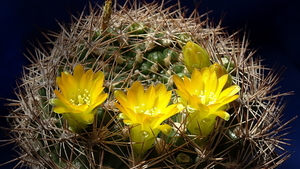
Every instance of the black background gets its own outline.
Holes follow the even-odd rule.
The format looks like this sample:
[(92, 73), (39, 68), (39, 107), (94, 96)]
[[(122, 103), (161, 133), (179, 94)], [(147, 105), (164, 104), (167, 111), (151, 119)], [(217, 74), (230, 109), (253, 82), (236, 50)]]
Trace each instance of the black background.
[[(256, 56), (265, 59), (264, 63), (270, 67), (276, 64), (287, 68), (282, 77), (282, 81), (279, 84), (280, 88), (280, 92), (294, 91), (294, 95), (286, 97), (284, 101), (289, 101), (284, 112), (283, 120), (287, 120), (299, 114), (300, 100), (299, 96), (300, 78), (300, 61), (299, 57), (300, 33), (300, 14), (299, 5), (296, 0), (203, 0), (198, 9), (201, 14), (213, 10), (208, 16), (216, 23), (223, 17), (222, 26), (227, 28), (229, 34), (241, 29), (248, 31), (249, 38), (251, 43), (249, 48), (258, 49)], [(0, 0), (0, 87), (0, 97), (14, 99), (13, 90), (17, 78), (21, 76), (22, 66), (30, 64), (22, 53), (26, 53), (26, 48), (32, 49), (30, 43), (36, 43), (36, 39), (41, 42), (46, 42), (46, 39), (42, 36), (41, 31), (45, 32), (47, 30), (58, 32), (60, 28), (56, 21), (70, 23), (70, 13), (76, 16), (87, 6), (88, 0)], [(293, 132), (286, 137), (295, 140), (291, 142), (294, 146), (286, 147), (293, 152), (290, 159), (285, 162), (280, 168), (285, 169), (300, 167), (299, 136), (300, 118), (290, 124)], [(14, 154), (11, 150), (13, 146), (0, 147), (0, 163), (7, 161), (12, 159)], [(182, 1), (182, 6), (188, 6), (190, 13), (195, 7), (195, 2), (191, 0)], [(3, 105), (6, 101), (0, 100), (1, 107), (0, 111), (1, 115), (7, 115), (8, 111)], [(5, 126), (5, 119), (1, 118), (0, 125)], [(6, 165), (0, 168), (13, 168), (13, 165)], [(176, 4), (177, 0), (172, 0), (169, 4)], [(1, 130), (0, 139), (3, 139), (4, 134)], [(102, 4), (103, 0), (97, 1)]]

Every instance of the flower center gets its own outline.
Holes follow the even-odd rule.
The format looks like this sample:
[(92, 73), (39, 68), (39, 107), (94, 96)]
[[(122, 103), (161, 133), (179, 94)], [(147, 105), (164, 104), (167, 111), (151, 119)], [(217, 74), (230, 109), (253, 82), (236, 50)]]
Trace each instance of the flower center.
[(146, 109), (145, 106), (147, 106), (143, 103), (139, 106), (135, 106), (134, 108), (134, 112), (140, 113), (148, 115), (153, 116), (157, 114), (159, 114), (159, 112), (157, 112), (157, 108), (155, 107), (154, 107), (150, 109)]
[(86, 104), (90, 105), (91, 101), (90, 103), (90, 96), (91, 96), (89, 91), (86, 89), (83, 90), (79, 89), (77, 90), (77, 94), (72, 97), (69, 101), (73, 104), (79, 106), (85, 104)]
[(212, 92), (208, 93), (204, 92), (206, 91), (201, 91), (199, 95), (197, 95), (201, 102), (203, 104), (207, 105), (214, 104), (216, 101), (217, 100), (215, 96), (215, 93)]

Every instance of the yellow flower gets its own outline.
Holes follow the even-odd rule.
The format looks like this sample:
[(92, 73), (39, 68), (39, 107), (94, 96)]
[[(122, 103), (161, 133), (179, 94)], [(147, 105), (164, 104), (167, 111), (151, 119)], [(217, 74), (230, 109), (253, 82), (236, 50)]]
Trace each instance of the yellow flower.
[(229, 120), (230, 116), (225, 110), (228, 109), (228, 103), (229, 103), (237, 99), (240, 95), (234, 95), (240, 91), (240, 87), (236, 85), (233, 85), (225, 89), (223, 89), (227, 81), (229, 75), (225, 74), (221, 76), (216, 72), (215, 67), (217, 65), (211, 65), (213, 66), (202, 68), (200, 71), (196, 69), (192, 72), (191, 79), (185, 76), (182, 80), (178, 75), (174, 75), (173, 79), (175, 84), (177, 88), (176, 93), (180, 96), (179, 101), (185, 106), (188, 113), (187, 118), (187, 127), (190, 133), (197, 135), (206, 136), (210, 134), (214, 126), (216, 117), (219, 116), (225, 120)]
[(194, 43), (190, 41), (183, 47), (183, 54), (185, 66), (186, 66), (190, 73), (192, 73), (194, 68), (196, 68), (200, 69), (204, 67), (206, 67), (210, 65), (209, 55), (205, 49)]
[(136, 142), (133, 145), (134, 152), (142, 155), (146, 153), (152, 146), (155, 140), (155, 138), (161, 130), (165, 134), (169, 134), (172, 129), (170, 125), (166, 124), (160, 124), (165, 120), (177, 113), (181, 110), (178, 106), (178, 104), (173, 104), (168, 106), (171, 96), (172, 92), (167, 90), (164, 84), (160, 84), (155, 87), (151, 85), (146, 91), (140, 82), (134, 82), (131, 87), (126, 89), (127, 90), (127, 94), (119, 90), (115, 92), (116, 99), (120, 102), (114, 104), (121, 112), (119, 117), (123, 119), (123, 122), (131, 127), (130, 132), (130, 137), (132, 142)]
[(104, 88), (103, 85), (104, 75), (101, 71), (94, 73), (91, 69), (85, 72), (81, 65), (77, 65), (74, 70), (74, 74), (72, 75), (67, 72), (62, 72), (60, 77), (56, 77), (56, 82), (60, 90), (54, 90), (55, 95), (56, 93), (57, 98), (49, 100), (55, 106), (53, 110), (55, 112), (62, 115), (67, 120), (72, 131), (78, 132), (87, 127), (87, 125), (93, 123), (94, 120), (95, 108), (104, 102), (107, 97), (107, 93), (103, 94), (102, 92)]

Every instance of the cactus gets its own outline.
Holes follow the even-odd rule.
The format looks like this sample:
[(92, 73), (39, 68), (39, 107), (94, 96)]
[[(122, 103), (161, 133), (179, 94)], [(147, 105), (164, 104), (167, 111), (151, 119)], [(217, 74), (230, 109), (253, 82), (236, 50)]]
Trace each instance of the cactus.
[(276, 168), (290, 156), (290, 152), (282, 147), (289, 141), (285, 138), (287, 126), (292, 120), (285, 122), (281, 121), (283, 106), (280, 98), (291, 93), (276, 93), (274, 86), (279, 82), (279, 75), (261, 65), (261, 61), (253, 57), (254, 52), (247, 49), (248, 42), (244, 35), (241, 41), (234, 35), (227, 35), (220, 26), (212, 27), (207, 19), (195, 12), (190, 17), (184, 17), (181, 5), (164, 8), (164, 4), (155, 3), (143, 4), (127, 2), (122, 8), (112, 4), (112, 0), (107, 0), (104, 7), (97, 6), (91, 9), (89, 15), (82, 14), (70, 27), (63, 27), (61, 32), (51, 36), (56, 37), (55, 41), (50, 41), (51, 46), (50, 50), (36, 48), (31, 65), (25, 67), (21, 83), (16, 91), (18, 107), (14, 108), (8, 117), (11, 127), (10, 134), (20, 153), (18, 167), (35, 168), (200, 168)]

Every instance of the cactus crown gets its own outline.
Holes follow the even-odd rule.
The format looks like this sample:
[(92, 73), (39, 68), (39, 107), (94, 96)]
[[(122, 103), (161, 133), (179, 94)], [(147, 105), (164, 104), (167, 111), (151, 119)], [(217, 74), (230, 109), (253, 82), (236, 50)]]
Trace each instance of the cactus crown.
[(54, 35), (57, 39), (51, 42), (52, 48), (48, 51), (36, 48), (35, 62), (26, 67), (22, 82), (17, 92), (19, 106), (12, 111), (9, 120), (12, 126), (11, 135), (20, 150), (19, 165), (35, 168), (183, 168), (275, 168), (290, 155), (288, 151), (282, 148), (282, 144), (287, 144), (281, 133), (290, 121), (282, 123), (280, 119), (283, 107), (278, 98), (289, 93), (274, 94), (273, 87), (278, 83), (279, 77), (273, 72), (266, 74), (267, 69), (261, 65), (260, 60), (253, 57), (253, 52), (247, 49), (248, 42), (245, 37), (240, 41), (233, 35), (227, 35), (220, 26), (212, 27), (207, 19), (195, 12), (190, 17), (184, 17), (180, 4), (165, 8), (163, 3), (140, 4), (136, 1), (118, 8), (107, 0), (105, 6), (92, 8), (89, 15), (82, 14), (70, 27), (62, 27), (62, 31)]

